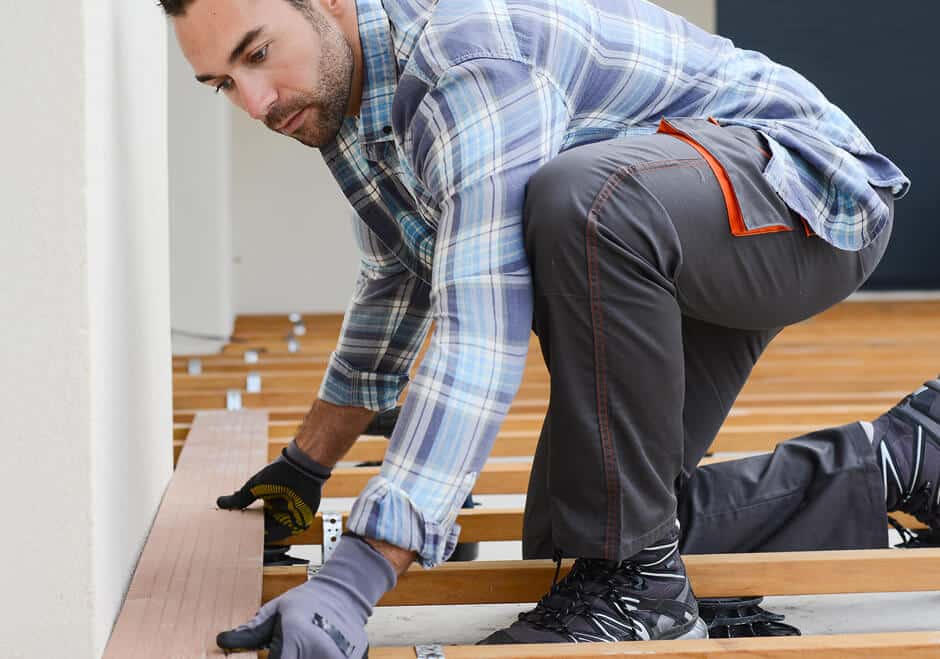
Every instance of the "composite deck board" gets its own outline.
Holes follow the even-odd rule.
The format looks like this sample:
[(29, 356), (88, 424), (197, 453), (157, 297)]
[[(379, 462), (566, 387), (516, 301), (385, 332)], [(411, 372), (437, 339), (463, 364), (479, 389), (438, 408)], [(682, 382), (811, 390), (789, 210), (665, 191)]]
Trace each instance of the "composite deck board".
[(259, 606), (262, 582), (263, 519), (260, 507), (236, 514), (216, 510), (215, 499), (219, 493), (233, 491), (267, 462), (267, 415), (260, 411), (206, 412), (198, 414), (156, 517), (104, 656), (113, 659), (224, 656), (215, 644), (215, 634), (250, 619)]

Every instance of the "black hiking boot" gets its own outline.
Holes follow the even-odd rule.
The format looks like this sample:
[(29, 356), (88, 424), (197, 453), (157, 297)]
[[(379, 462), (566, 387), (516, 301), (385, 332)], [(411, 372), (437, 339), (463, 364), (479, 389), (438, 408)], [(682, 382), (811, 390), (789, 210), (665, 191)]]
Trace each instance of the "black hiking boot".
[(520, 614), (519, 619), (508, 628), (493, 633), (477, 644), (566, 643), (707, 638), (706, 623), (698, 616), (698, 607), (678, 551), (678, 531), (674, 531), (669, 537), (629, 559), (620, 562), (595, 559), (577, 559), (568, 575), (554, 584), (533, 610)]
[(887, 512), (900, 511), (910, 514), (935, 531), (940, 530), (940, 380), (930, 380), (922, 388), (906, 397), (893, 408), (873, 422), (874, 432), (873, 446), (882, 471)]

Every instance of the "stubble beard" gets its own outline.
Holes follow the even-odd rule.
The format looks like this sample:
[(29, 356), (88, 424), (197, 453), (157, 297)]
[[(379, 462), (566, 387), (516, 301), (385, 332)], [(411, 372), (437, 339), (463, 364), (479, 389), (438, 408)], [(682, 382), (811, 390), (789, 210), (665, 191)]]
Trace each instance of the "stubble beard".
[(303, 123), (289, 136), (309, 147), (320, 148), (332, 142), (341, 129), (349, 103), (353, 70), (353, 54), (351, 48), (341, 32), (311, 8), (302, 12), (320, 36), (321, 47), (320, 72), (318, 90), (299, 93), (287, 106), (275, 108), (264, 121), (269, 128), (278, 126), (298, 111), (309, 108)]

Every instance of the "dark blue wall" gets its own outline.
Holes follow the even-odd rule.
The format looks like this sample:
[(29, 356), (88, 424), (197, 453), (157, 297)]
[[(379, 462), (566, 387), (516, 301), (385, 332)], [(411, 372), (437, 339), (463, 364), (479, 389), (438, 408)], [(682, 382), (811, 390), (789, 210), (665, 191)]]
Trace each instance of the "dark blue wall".
[(805, 75), (854, 120), (879, 150), (897, 163), (914, 182), (910, 193), (897, 204), (895, 230), (887, 256), (869, 282), (869, 289), (940, 288), (940, 1), (931, 0), (718, 0), (718, 32), (732, 39), (740, 47), (757, 50)]

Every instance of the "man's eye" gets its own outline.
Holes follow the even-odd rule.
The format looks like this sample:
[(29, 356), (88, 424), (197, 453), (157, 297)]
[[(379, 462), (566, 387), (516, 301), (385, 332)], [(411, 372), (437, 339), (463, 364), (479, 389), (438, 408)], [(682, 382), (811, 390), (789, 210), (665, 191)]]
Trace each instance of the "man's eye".
[(266, 58), (268, 51), (268, 45), (266, 45), (251, 54), (250, 59), (249, 57), (250, 62), (257, 64), (263, 62)]
[(220, 93), (227, 92), (231, 87), (231, 79), (226, 79), (219, 83), (216, 87), (216, 93)]

